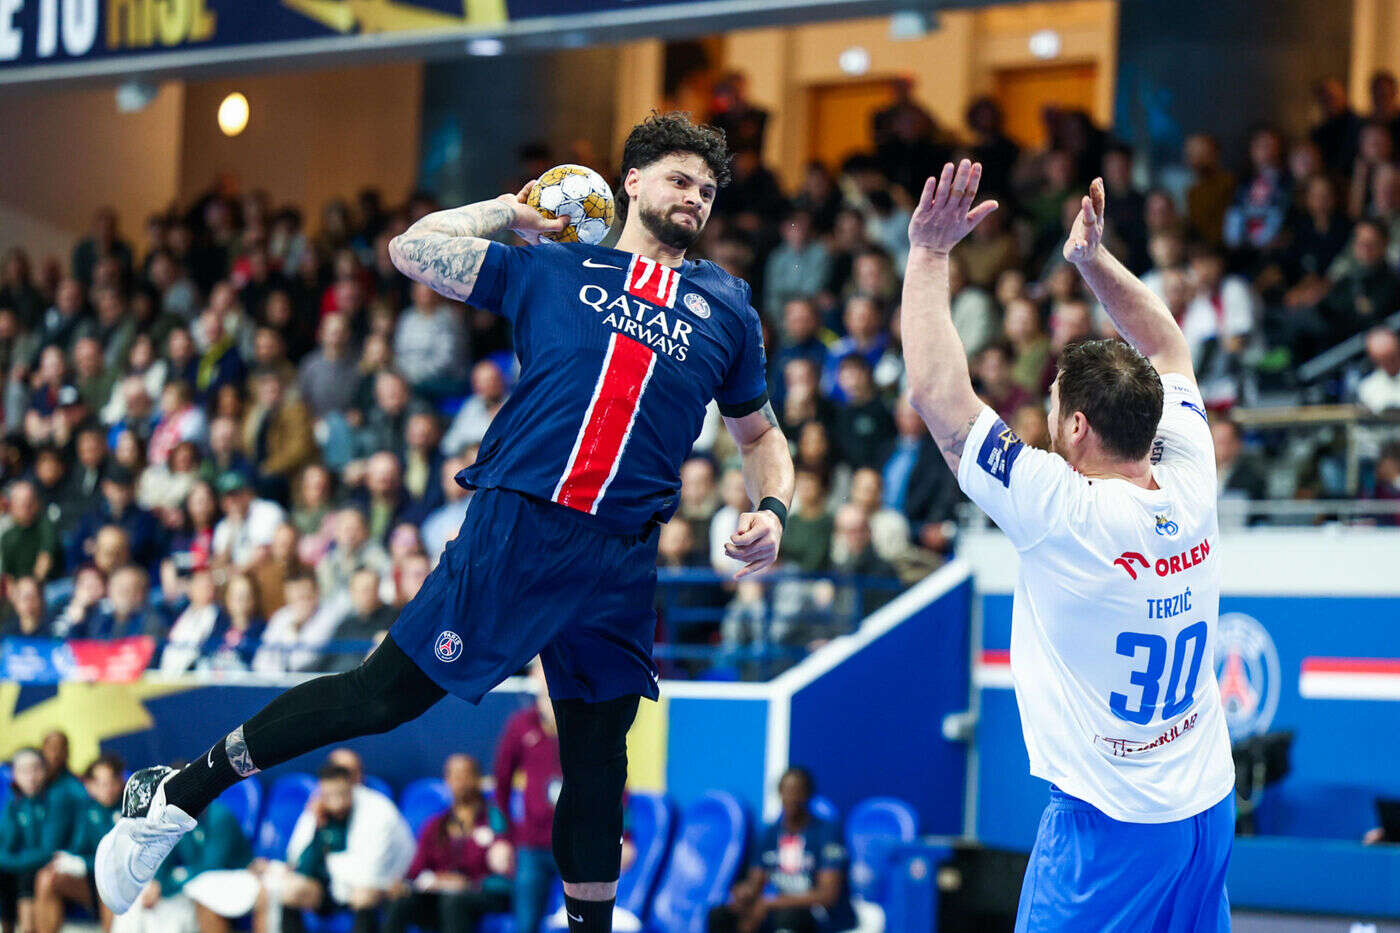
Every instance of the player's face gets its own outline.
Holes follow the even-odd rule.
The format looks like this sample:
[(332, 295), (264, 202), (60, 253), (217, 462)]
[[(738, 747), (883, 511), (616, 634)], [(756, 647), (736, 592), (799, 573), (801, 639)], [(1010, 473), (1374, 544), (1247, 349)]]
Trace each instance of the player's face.
[(119, 774), (109, 767), (103, 766), (94, 770), (91, 777), (86, 783), (86, 787), (90, 795), (102, 805), (106, 807), (115, 807), (120, 800), (123, 789), (123, 783)]
[(684, 250), (693, 245), (699, 237), (709, 217), (716, 190), (715, 179), (702, 158), (693, 154), (672, 154), (641, 169), (633, 170), (626, 182), (628, 194), (644, 227), (661, 243), (673, 249)]

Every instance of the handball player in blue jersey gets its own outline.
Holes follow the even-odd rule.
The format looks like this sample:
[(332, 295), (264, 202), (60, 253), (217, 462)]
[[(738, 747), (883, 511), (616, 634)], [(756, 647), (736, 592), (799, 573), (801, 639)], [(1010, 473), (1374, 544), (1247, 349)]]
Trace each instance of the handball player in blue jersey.
[[(609, 931), (619, 869), (628, 732), (641, 697), (658, 698), (657, 671), (651, 657), (658, 529), (677, 511), (680, 472), (713, 398), (740, 450), (753, 510), (743, 515), (725, 551), (744, 564), (739, 575), (762, 571), (775, 562), (794, 483), (789, 450), (767, 397), (761, 327), (747, 285), (710, 262), (686, 260), (730, 171), (724, 134), (677, 114), (653, 115), (633, 129), (624, 146), (618, 207), (625, 221), (616, 249), (540, 239), (565, 227), (525, 204), (528, 191), (425, 216), (389, 244), (397, 269), (445, 295), (500, 314), (512, 323), (522, 371), (517, 389), (490, 425), (475, 463), (456, 479), (476, 491), (460, 532), (378, 649), (356, 670), (307, 682), (287, 691), (181, 771), (153, 767), (133, 774), (125, 792), (122, 818), (100, 845), (94, 873), (103, 899), (118, 915), (128, 909), (176, 842), (217, 795), (244, 778), (322, 746), (386, 731), (418, 716), (450, 692), (473, 703), (537, 654), (543, 661), (558, 725), (563, 782), (552, 838), (572, 931)], [(513, 230), (529, 246), (506, 246), (492, 239)]]

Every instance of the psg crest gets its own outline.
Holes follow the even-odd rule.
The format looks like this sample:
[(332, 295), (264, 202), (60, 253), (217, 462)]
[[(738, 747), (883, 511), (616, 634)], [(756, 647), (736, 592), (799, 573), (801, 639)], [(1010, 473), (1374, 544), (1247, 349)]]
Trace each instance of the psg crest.
[(1267, 730), (1276, 712), (1281, 688), (1279, 659), (1274, 642), (1262, 624), (1250, 616), (1240, 613), (1230, 613), (1220, 617), (1214, 663), (1225, 717), (1232, 742)]
[(441, 633), (437, 638), (435, 644), (435, 653), (438, 659), (444, 662), (454, 661), (462, 652), (462, 640), (456, 632), (449, 630)]

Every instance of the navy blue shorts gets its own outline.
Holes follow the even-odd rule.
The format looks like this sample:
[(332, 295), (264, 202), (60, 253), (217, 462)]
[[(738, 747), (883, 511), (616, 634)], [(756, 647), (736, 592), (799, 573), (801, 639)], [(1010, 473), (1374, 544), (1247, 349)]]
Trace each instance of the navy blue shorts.
[(473, 703), (540, 654), (552, 698), (598, 702), (630, 695), (658, 698), (658, 673), (651, 656), (657, 619), (654, 606), (658, 528), (634, 536), (604, 532), (588, 515), (504, 489), (484, 488), (475, 492), (458, 536), (448, 544), (442, 558), (390, 630), (393, 640), (441, 688)]
[(1231, 928), (1226, 877), (1234, 837), (1235, 805), (1233, 792), (1211, 808), (1183, 820), (1153, 824), (1117, 822), (1086, 802), (1052, 787), (1051, 798), (1042, 818), (1023, 882), (1015, 930), (1022, 931), (1126, 931), (1133, 933), (1224, 933)]

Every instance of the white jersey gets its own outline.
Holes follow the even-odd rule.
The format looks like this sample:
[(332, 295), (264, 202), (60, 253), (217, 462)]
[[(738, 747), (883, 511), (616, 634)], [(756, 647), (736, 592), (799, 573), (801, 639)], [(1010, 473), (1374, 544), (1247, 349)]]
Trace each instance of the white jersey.
[(1220, 562), (1213, 446), (1200, 395), (1189, 378), (1164, 375), (1164, 408), (1152, 452), (1157, 490), (1148, 490), (1124, 480), (1083, 478), (1059, 456), (1027, 446), (987, 407), (970, 431), (957, 475), (961, 488), (999, 525), (1019, 551), (1021, 562), (1014, 597), (1010, 663), (1032, 773), (1122, 822), (1155, 823), (1184, 819), (1210, 808), (1232, 792), (1235, 775), (1213, 662), (1218, 616)]

